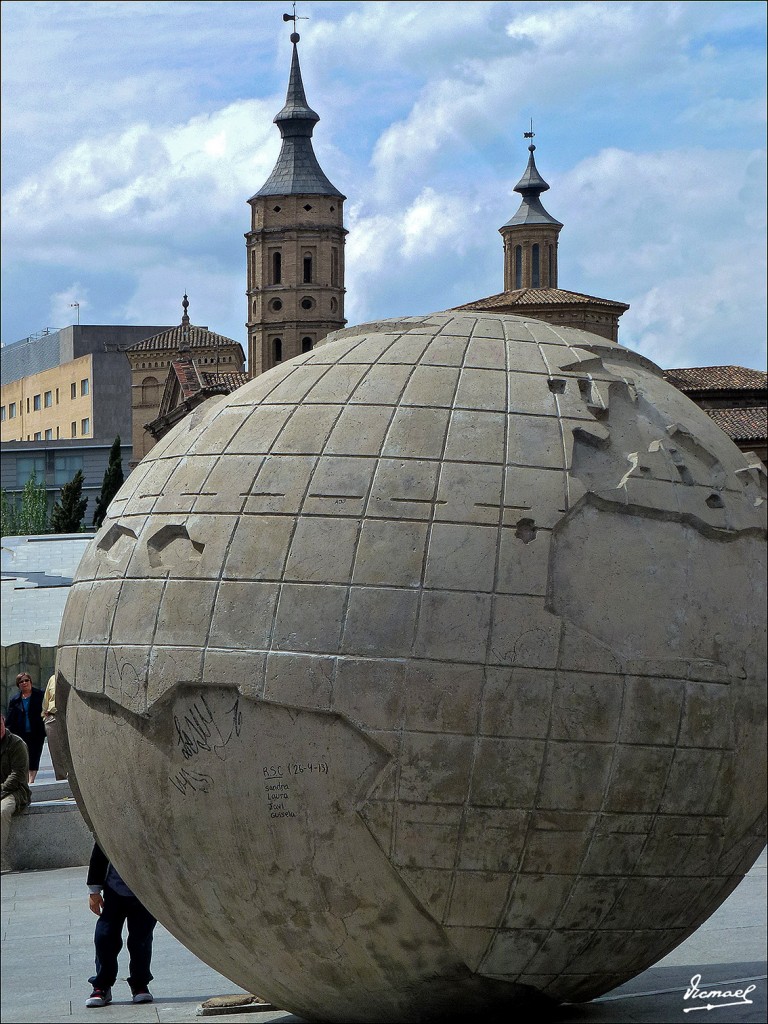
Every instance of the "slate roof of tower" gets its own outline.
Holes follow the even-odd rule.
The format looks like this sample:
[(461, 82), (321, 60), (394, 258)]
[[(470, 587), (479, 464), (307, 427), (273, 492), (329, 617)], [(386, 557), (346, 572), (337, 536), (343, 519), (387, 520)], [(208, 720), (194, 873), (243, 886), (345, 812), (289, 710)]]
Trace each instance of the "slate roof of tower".
[(627, 304), (598, 297), (557, 288), (523, 288), (525, 289), (510, 290), (455, 307), (459, 310), (513, 310), (523, 307), (539, 307), (543, 305), (571, 306), (598, 305), (608, 308), (626, 310), (630, 307)]
[(302, 81), (296, 42), (293, 42), (293, 54), (286, 103), (274, 119), (282, 136), (282, 146), (276, 164), (266, 182), (250, 199), (274, 195), (317, 195), (334, 196), (344, 199), (343, 194), (331, 183), (322, 170), (315, 155), (311, 140), (314, 127), (320, 116), (308, 106)]
[(505, 223), (504, 227), (537, 224), (549, 224), (561, 227), (564, 225), (546, 211), (540, 201), (540, 193), (551, 188), (541, 176), (536, 166), (534, 156), (535, 147), (532, 143), (529, 147), (529, 160), (524, 173), (514, 190), (522, 195), (522, 201), (519, 208), (511, 219)]

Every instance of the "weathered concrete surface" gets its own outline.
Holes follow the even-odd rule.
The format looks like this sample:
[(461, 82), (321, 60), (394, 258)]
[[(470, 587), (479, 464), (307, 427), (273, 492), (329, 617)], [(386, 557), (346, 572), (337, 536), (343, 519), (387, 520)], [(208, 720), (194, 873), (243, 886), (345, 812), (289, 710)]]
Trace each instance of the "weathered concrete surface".
[(603, 994), (666, 955), (722, 902), (763, 848), (765, 660), (765, 480), (706, 415), (664, 381), (655, 365), (595, 336), (510, 316), (444, 313), (346, 330), (312, 353), (288, 362), (179, 424), (131, 475), (79, 569), (65, 613), (57, 665), (75, 771), (72, 785), (109, 854), (152, 911), (202, 959), (241, 985), (310, 1020), (412, 1021), (502, 1010), (532, 992), (572, 1002)]

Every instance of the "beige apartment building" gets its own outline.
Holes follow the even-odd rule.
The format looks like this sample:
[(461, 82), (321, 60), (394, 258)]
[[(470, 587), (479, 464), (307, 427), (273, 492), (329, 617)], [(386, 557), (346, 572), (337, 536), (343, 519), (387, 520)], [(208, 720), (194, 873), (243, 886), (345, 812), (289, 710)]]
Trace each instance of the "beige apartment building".
[(0, 431), (3, 441), (46, 441), (77, 438), (93, 438), (94, 421), (93, 410), (93, 355), (89, 354), (64, 364), (2, 386), (0, 397)]

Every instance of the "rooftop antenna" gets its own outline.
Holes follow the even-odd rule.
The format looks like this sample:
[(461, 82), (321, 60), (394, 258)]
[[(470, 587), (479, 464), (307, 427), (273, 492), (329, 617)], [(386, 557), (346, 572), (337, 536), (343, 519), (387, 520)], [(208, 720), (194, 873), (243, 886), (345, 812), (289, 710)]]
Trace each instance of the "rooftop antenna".
[(74, 302), (69, 304), (70, 308), (77, 308), (77, 325), (80, 325), (80, 302)]
[(283, 14), (283, 21), (285, 22), (294, 21), (294, 30), (291, 34), (290, 40), (292, 43), (296, 43), (301, 39), (297, 31), (296, 33), (296, 24), (298, 20), (309, 20), (308, 16), (298, 16), (296, 13), (296, 4), (295, 0), (292, 5), (293, 9), (293, 14)]

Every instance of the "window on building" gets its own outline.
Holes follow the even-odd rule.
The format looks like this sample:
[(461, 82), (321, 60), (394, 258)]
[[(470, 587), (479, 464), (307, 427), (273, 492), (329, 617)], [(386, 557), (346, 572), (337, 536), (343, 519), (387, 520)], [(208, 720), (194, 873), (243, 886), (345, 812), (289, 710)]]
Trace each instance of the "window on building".
[(81, 421), (81, 436), (87, 436), (90, 432), (90, 422), (89, 418), (83, 418)]
[(72, 421), (71, 424), (71, 437), (73, 438), (77, 437), (77, 425), (76, 421)]
[(77, 395), (77, 387), (76, 383), (73, 382), (70, 389), (71, 393), (71, 399), (76, 399)]
[(303, 259), (303, 283), (312, 283), (312, 259), (311, 255), (305, 255)]
[(514, 252), (514, 265), (515, 287), (517, 289), (522, 289), (522, 246), (516, 245)]
[(56, 404), (59, 404), (60, 398), (60, 394), (58, 386), (55, 390), (56, 398)]
[(33, 399), (33, 405), (34, 411), (40, 411), (42, 407), (41, 402), (41, 394), (36, 394)]
[(0, 407), (0, 421), (5, 421), (6, 419), (6, 405), (5, 407), (4, 405)]
[(34, 433), (34, 438), (32, 438), (36, 441), (42, 440), (42, 432), (38, 431)]
[(80, 392), (81, 396), (85, 396), (89, 394), (89, 381), (86, 377), (86, 379), (81, 380), (80, 388)]
[(550, 243), (548, 246), (548, 283), (549, 287), (555, 287), (554, 266), (553, 251), (553, 247)]
[(16, 487), (23, 487), (33, 476), (40, 482), (44, 481), (45, 477), (45, 456), (25, 456), (16, 457)]
[(313, 350), (313, 340), (309, 337), (303, 337), (302, 340), (302, 353), (306, 353)]
[(50, 428), (45, 430), (45, 440), (52, 440), (53, 438), (53, 433), (52, 428)]
[(52, 391), (47, 391), (44, 395), (44, 405), (46, 409), (52, 407), (53, 401)]
[(143, 406), (157, 406), (159, 403), (159, 381), (153, 376), (149, 376), (142, 379), (141, 392), (141, 401)]
[(28, 415), (30, 411), (30, 401), (29, 397), (27, 397), (26, 402), (26, 411)]
[(83, 470), (84, 466), (82, 454), (56, 454), (54, 462), (54, 484), (59, 487), (70, 481), (78, 470)]
[(339, 254), (337, 248), (332, 248), (331, 253), (331, 286), (339, 286)]
[(17, 414), (17, 406), (15, 402), (11, 402), (13, 403), (9, 403), (9, 419), (15, 418)]
[(282, 278), (281, 255), (280, 251), (275, 251), (272, 256), (272, 284), (280, 284)]
[(275, 338), (273, 341), (273, 362), (276, 363), (282, 361), (282, 340), (279, 338)]
[(60, 439), (60, 428), (58, 425), (56, 428), (56, 439)]
[(540, 288), (540, 248), (539, 244), (533, 244), (531, 252), (532, 265), (531, 272), (531, 286), (534, 288)]

